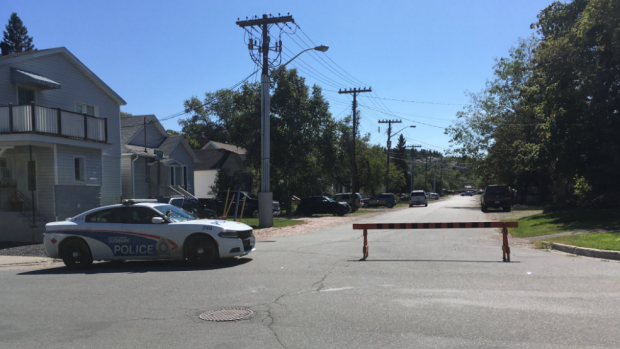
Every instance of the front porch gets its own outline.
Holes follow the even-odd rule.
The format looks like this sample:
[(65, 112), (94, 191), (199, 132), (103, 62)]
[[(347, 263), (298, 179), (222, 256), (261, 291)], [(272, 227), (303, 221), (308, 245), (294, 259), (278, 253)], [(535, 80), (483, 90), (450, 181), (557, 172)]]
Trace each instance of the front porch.
[(34, 235), (35, 241), (40, 241), (46, 223), (64, 219), (101, 205), (102, 159), (101, 150), (75, 147), (66, 145), (31, 142), (32, 145), (8, 145), (0, 140), (0, 223), (0, 242), (11, 241), (30, 242)]

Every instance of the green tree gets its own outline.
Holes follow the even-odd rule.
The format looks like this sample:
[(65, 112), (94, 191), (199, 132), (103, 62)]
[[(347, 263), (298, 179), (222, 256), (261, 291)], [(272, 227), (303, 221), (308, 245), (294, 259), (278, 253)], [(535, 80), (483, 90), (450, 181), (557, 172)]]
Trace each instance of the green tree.
[(5, 31), (3, 31), (3, 40), (8, 43), (12, 45), (10, 52), (11, 53), (21, 52), (26, 51), (31, 51), (35, 49), (34, 45), (32, 43), (33, 38), (30, 36), (28, 36), (28, 31), (26, 27), (23, 23), (19, 16), (14, 12), (10, 16), (8, 23), (5, 27)]
[(537, 128), (539, 140), (530, 144), (527, 156), (536, 157), (543, 163), (548, 163), (554, 176), (566, 184), (573, 184), (576, 177), (590, 184), (594, 193), (607, 193), (611, 191), (620, 191), (620, 153), (620, 119), (618, 115), (620, 108), (620, 2), (608, 0), (576, 0), (569, 3), (554, 2), (538, 14), (538, 22), (533, 24), (541, 38), (541, 43), (537, 49), (534, 61), (535, 71), (530, 83), (527, 96), (533, 112), (543, 125)]

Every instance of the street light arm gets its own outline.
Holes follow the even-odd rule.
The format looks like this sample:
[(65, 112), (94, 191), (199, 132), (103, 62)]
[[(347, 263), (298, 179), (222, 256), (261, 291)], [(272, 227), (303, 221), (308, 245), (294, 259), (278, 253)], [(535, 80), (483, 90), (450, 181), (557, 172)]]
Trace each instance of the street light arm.
[(302, 51), (296, 55), (287, 62), (282, 65), (280, 65), (276, 71), (272, 75), (272, 77), (277, 75), (278, 74), (283, 71), (286, 66), (302, 54), (308, 51), (313, 50), (319, 51), (321, 52), (325, 52), (330, 48), (326, 45), (322, 45), (315, 47), (306, 49)]
[(398, 131), (391, 136), (394, 136), (401, 132), (407, 128), (413, 128), (417, 127), (414, 125), (410, 125), (412, 126), (407, 126)]

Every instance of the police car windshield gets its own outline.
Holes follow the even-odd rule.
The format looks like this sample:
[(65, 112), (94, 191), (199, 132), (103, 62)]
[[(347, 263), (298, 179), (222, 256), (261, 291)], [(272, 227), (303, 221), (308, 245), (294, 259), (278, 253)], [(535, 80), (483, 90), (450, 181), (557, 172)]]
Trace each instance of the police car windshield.
[[(172, 205), (161, 205), (153, 207), (162, 214), (167, 216), (174, 222), (180, 222), (198, 219), (186, 211), (182, 209)], [(170, 211), (170, 214), (167, 213)]]

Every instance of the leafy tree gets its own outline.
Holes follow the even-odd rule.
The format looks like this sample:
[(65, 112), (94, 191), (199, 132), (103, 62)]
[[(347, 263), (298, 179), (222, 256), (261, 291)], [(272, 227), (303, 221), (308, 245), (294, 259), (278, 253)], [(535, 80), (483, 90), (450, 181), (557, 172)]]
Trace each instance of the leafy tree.
[(620, 119), (618, 115), (620, 108), (620, 28), (620, 2), (604, 0), (576, 0), (569, 3), (554, 2), (538, 14), (538, 22), (532, 25), (541, 36), (541, 43), (537, 49), (534, 61), (535, 73), (532, 77), (527, 96), (533, 112), (542, 124), (538, 129), (538, 142), (530, 142), (527, 156), (539, 158), (541, 163), (548, 163), (555, 178), (571, 185), (576, 177), (591, 184), (593, 194), (620, 190), (620, 184), (617, 180), (620, 176)]
[(8, 43), (12, 45), (10, 53), (14, 53), (26, 51), (31, 51), (35, 49), (34, 45), (32, 43), (33, 38), (30, 36), (28, 36), (28, 31), (26, 27), (23, 23), (19, 16), (14, 12), (10, 16), (8, 23), (5, 27), (6, 31), (3, 31), (3, 40)]
[(133, 116), (133, 114), (126, 112), (120, 111), (120, 116), (123, 117), (129, 117)]

